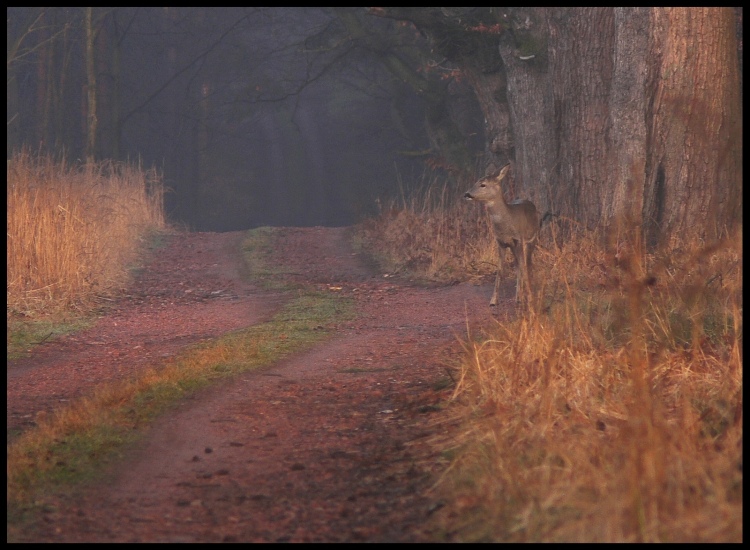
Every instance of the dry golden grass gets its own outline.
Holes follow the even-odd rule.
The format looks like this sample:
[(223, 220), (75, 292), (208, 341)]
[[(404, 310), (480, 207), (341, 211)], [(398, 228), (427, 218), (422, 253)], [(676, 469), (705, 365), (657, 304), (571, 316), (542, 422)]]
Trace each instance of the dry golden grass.
[[(564, 239), (557, 237), (554, 227), (542, 230), (543, 241), (534, 258), (537, 288), (536, 308), (513, 320), (488, 327), (483, 335), (469, 335), (457, 379), (454, 413), (462, 428), (439, 442), (454, 459), (438, 488), (452, 504), (437, 514), (450, 540), (511, 541), (742, 541), (742, 231), (715, 243), (671, 242), (653, 254), (644, 253), (633, 227), (621, 232), (573, 232)], [(464, 222), (446, 220), (442, 217), (474, 215), (449, 204), (443, 215), (408, 203), (404, 212), (391, 212), (370, 223), (370, 233), (387, 236), (410, 230), (395, 248), (407, 242), (444, 246), (443, 241), (429, 238), (437, 218), (441, 227), (463, 227)], [(445, 245), (446, 250), (422, 251), (423, 258), (453, 257), (466, 241), (476, 242), (487, 237), (457, 232), (463, 240)], [(454, 261), (456, 266), (483, 265), (476, 247), (465, 247), (465, 257)], [(380, 238), (379, 246), (394, 246), (391, 238)], [(490, 231), (472, 222), (477, 231)], [(397, 226), (408, 218), (408, 227)], [(379, 256), (391, 253), (382, 247)], [(401, 249), (398, 258), (409, 257)]]
[(95, 165), (70, 166), (63, 162), (56, 163), (49, 157), (36, 158), (22, 151), (7, 162), (7, 311), (9, 317), (16, 315), (33, 316), (40, 313), (54, 313), (91, 304), (95, 297), (105, 296), (124, 284), (145, 235), (152, 231), (164, 228), (163, 198), (164, 190), (158, 175), (154, 170), (144, 171), (136, 166), (106, 162)]
[(446, 186), (428, 185), (425, 194), (412, 196), (386, 206), (377, 218), (365, 221), (361, 226), (360, 236), (366, 247), (373, 251), (385, 268), (394, 272), (407, 271), (440, 281), (449, 281), (459, 279), (474, 279), (495, 271), (497, 264), (497, 253), (495, 241), (491, 234), (491, 226), (488, 218), (477, 205), (468, 205), (460, 199), (462, 191), (452, 190)]

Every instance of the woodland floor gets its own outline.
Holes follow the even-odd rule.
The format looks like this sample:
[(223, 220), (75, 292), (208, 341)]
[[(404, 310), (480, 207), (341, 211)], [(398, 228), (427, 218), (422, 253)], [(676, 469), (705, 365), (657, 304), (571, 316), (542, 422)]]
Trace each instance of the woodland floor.
[[(353, 298), (359, 315), (354, 320), (339, 322), (330, 339), (267, 368), (248, 372), (198, 393), (155, 422), (137, 446), (110, 466), (103, 479), (67, 494), (51, 495), (39, 520), (8, 538), (30, 542), (174, 542), (451, 541), (451, 533), (440, 528), (433, 514), (450, 515), (431, 488), (447, 464), (431, 441), (445, 426), (443, 405), (451, 393), (449, 370), (460, 355), (459, 338), (466, 337), (467, 328), (490, 325), (489, 285), (424, 286), (381, 274), (351, 248), (348, 228), (284, 228), (274, 253), (275, 260), (291, 267), (290, 279)], [(265, 291), (242, 279), (240, 248), (244, 233), (184, 233), (173, 236), (140, 273), (131, 290), (91, 328), (38, 346), (29, 356), (9, 363), (7, 377), (7, 424), (9, 441), (34, 425), (37, 419), (105, 382), (137, 374), (139, 370), (156, 366), (188, 345), (266, 320), (283, 305), (285, 295)]]

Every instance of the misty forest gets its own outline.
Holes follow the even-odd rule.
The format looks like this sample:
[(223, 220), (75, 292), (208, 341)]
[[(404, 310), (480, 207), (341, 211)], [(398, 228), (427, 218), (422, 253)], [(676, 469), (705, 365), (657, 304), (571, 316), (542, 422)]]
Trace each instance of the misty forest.
[[(15, 541), (279, 541), (740, 542), (743, 537), (742, 416), (743, 10), (735, 7), (8, 7), (7, 12), (7, 111), (8, 539)], [(226, 467), (160, 492), (138, 479), (135, 483), (183, 521), (120, 500), (116, 511), (70, 495), (122, 449), (147, 435), (153, 420), (222, 377), (246, 383), (253, 369), (274, 368), (309, 349), (320, 352), (304, 366), (331, 384), (321, 389), (302, 376), (287, 388), (274, 378), (258, 379), (276, 398), (241, 401), (252, 412), (227, 429), (238, 433), (259, 418), (289, 418), (300, 438), (250, 438), (290, 489), (274, 488), (274, 476), (246, 466), (251, 444), (236, 438), (215, 454), (211, 445), (165, 474), (175, 476), (234, 452), (253, 482)], [(327, 338), (350, 345), (335, 362)], [(286, 465), (286, 457), (306, 449), (311, 453)], [(254, 527), (263, 513), (273, 528)], [(225, 492), (213, 501), (200, 490)], [(272, 488), (242, 491), (256, 482)]]
[(740, 219), (740, 128), (739, 19), (733, 10), (679, 15), (646, 10), (570, 10), (478, 8), (225, 8), (150, 8), (10, 8), (8, 12), (7, 153), (23, 148), (73, 159), (128, 159), (164, 171), (169, 218), (200, 230), (231, 230), (265, 225), (346, 225), (376, 211), (376, 201), (404, 192), (423, 181), (426, 171), (440, 171), (448, 180), (465, 180), (514, 160), (517, 192), (537, 199), (541, 210), (569, 216), (591, 227), (625, 212), (643, 222), (651, 242), (666, 232), (698, 227), (702, 233), (717, 234)]
[[(134, 160), (163, 171), (168, 189), (167, 210), (169, 217), (197, 230), (223, 231), (269, 225), (345, 225), (375, 211), (375, 200), (395, 195), (420, 179), (427, 161), (439, 158), (427, 135), (425, 93), (438, 95), (447, 116), (450, 112), (460, 128), (461, 146), (471, 151), (473, 164), (482, 147), (482, 116), (467, 84), (450, 80), (446, 69), (432, 65), (432, 74), (419, 74), (429, 68), (427, 39), (411, 25), (366, 14), (364, 10), (342, 11), (320, 8), (153, 8), (101, 9), (10, 9), (8, 23), (8, 153), (21, 147), (71, 158)], [(350, 17), (363, 36), (354, 38), (345, 21)]]

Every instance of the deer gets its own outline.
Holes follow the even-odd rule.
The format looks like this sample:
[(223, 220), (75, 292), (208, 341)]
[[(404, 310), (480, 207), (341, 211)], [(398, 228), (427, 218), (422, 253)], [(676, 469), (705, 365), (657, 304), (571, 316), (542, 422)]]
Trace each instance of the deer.
[(510, 248), (515, 259), (517, 280), (516, 289), (516, 303), (520, 303), (524, 297), (531, 298), (532, 256), (539, 233), (540, 222), (536, 207), (531, 201), (522, 199), (506, 202), (501, 185), (509, 170), (511, 164), (507, 164), (496, 173), (478, 180), (470, 190), (465, 193), (465, 199), (484, 203), (489, 213), (493, 226), (493, 230), (500, 254), (500, 259), (494, 285), (494, 291), (489, 305), (494, 308), (497, 304), (502, 264), (503, 249)]

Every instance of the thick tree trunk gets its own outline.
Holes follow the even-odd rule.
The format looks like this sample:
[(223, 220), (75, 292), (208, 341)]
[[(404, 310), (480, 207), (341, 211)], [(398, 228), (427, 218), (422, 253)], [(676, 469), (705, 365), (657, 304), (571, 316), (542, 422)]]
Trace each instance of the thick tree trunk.
[(558, 204), (553, 205), (560, 213), (573, 218), (588, 228), (596, 227), (602, 219), (604, 187), (609, 179), (611, 142), (609, 108), (613, 62), (614, 17), (612, 8), (561, 8), (551, 10), (549, 21), (549, 46), (552, 117), (553, 125), (550, 131), (555, 135), (557, 155), (555, 172)]
[(653, 8), (653, 39), (651, 55), (657, 60), (656, 70), (658, 75), (653, 97), (651, 137), (648, 157), (644, 217), (647, 236), (652, 243), (661, 235), (678, 234), (714, 238), (739, 221), (741, 216), (742, 146), (741, 111), (734, 10), (730, 8)]

